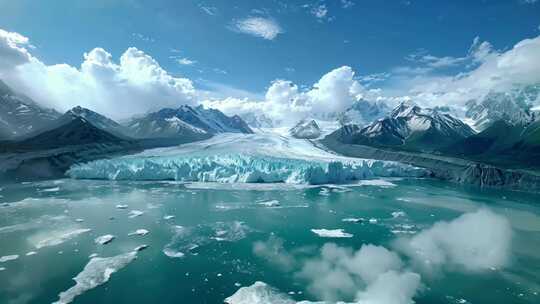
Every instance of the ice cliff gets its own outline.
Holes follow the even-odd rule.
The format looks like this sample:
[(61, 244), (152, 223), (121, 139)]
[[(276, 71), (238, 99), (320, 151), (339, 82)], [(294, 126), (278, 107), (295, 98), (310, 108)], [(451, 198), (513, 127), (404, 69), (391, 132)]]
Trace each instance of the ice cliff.
[(425, 170), (396, 162), (340, 157), (317, 148), (307, 141), (268, 134), (257, 135), (225, 135), (202, 142), (184, 145), (172, 148), (154, 149), (135, 155), (93, 161), (85, 164), (79, 164), (71, 167), (67, 174), (73, 178), (88, 179), (133, 180), (166, 180), (231, 183), (235, 182), (252, 183), (275, 183), (279, 182), (301, 184), (343, 183), (349, 181), (375, 177), (406, 176), (425, 176)]

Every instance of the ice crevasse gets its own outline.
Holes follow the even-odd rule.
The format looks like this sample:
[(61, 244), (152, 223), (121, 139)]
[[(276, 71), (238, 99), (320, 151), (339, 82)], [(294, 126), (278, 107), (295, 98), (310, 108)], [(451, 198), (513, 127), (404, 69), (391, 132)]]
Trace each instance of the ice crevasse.
[[(277, 183), (314, 184), (338, 183), (375, 177), (416, 177), (426, 175), (425, 170), (408, 165), (395, 162), (339, 157), (314, 147), (300, 151), (281, 149), (282, 145), (274, 145), (274, 149), (269, 149), (268, 144), (262, 145), (260, 138), (255, 137), (256, 140), (245, 142), (228, 141), (226, 145), (222, 142), (211, 142), (183, 146), (172, 149), (151, 150), (135, 155), (99, 160), (73, 166), (67, 173), (71, 178), (118, 180), (172, 180), (190, 182), (252, 183)], [(286, 146), (292, 146), (289, 141)]]

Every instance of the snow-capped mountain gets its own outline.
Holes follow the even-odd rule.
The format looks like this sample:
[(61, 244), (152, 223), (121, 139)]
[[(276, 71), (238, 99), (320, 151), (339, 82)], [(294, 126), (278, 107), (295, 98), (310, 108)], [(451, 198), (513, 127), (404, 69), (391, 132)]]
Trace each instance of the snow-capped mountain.
[(124, 136), (128, 132), (125, 128), (115, 121), (105, 116), (93, 111), (83, 107), (78, 106), (71, 109), (66, 112), (57, 120), (48, 129), (59, 127), (61, 125), (69, 123), (69, 122), (78, 118), (82, 118), (86, 121), (90, 123), (94, 126), (98, 128), (113, 134), (117, 136)]
[(352, 126), (346, 126), (337, 131), (342, 141), (348, 143), (360, 144), (377, 146), (396, 147), (415, 150), (432, 151), (472, 135), (475, 133), (468, 125), (450, 115), (431, 109), (423, 109), (416, 105), (409, 103), (401, 103), (392, 111), (388, 117), (378, 120), (363, 128)]
[(44, 127), (61, 116), (59, 113), (51, 109), (46, 109), (38, 105), (31, 99), (14, 91), (8, 86), (0, 80), (0, 138), (6, 138), (19, 137)]
[(254, 128), (271, 128), (275, 127), (275, 122), (270, 118), (264, 114), (260, 113), (247, 112), (239, 116), (251, 127)]
[(314, 139), (320, 137), (322, 133), (320, 128), (316, 121), (314, 120), (302, 120), (292, 128), (288, 131), (293, 137), (301, 139)]
[(381, 101), (371, 101), (363, 99), (360, 99), (351, 106), (338, 117), (339, 120), (342, 125), (350, 124), (354, 124), (364, 126), (387, 115), (391, 109), (385, 102)]
[(534, 121), (536, 116), (531, 109), (534, 105), (540, 103), (540, 85), (531, 85), (523, 88), (515, 89), (505, 92), (492, 92), (488, 94), (481, 100), (471, 100), (466, 103), (466, 117), (471, 120), (475, 129), (479, 130), (483, 130), (487, 128), (493, 123), (499, 120), (502, 120), (511, 125), (526, 125)]
[(237, 115), (230, 117), (215, 109), (206, 109), (201, 106), (195, 107), (185, 105), (176, 109), (166, 108), (156, 112), (151, 113), (141, 118), (136, 119), (130, 122), (127, 126), (133, 136), (141, 138), (165, 138), (189, 136), (205, 136), (220, 133), (224, 133), (228, 132), (235, 133), (254, 133), (247, 124)]

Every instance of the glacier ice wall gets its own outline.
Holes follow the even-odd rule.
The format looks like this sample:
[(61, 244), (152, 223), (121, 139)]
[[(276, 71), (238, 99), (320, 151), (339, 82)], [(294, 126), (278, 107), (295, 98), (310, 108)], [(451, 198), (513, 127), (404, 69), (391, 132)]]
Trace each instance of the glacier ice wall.
[(231, 154), (197, 155), (196, 153), (171, 156), (157, 156), (125, 157), (99, 160), (73, 166), (67, 173), (71, 178), (86, 179), (131, 180), (165, 180), (232, 183), (236, 182), (247, 183), (278, 183), (313, 184), (338, 183), (375, 177), (391, 177), (398, 176), (417, 177), (426, 174), (423, 169), (395, 162), (359, 159), (355, 160), (337, 159), (332, 160), (287, 158), (264, 155), (237, 153)]

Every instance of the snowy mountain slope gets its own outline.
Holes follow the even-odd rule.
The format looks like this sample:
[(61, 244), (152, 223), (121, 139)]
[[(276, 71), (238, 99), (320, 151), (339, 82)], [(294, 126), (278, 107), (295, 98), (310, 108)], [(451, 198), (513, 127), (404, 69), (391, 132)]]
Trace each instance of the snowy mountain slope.
[(320, 137), (322, 133), (319, 126), (315, 120), (311, 119), (312, 120), (302, 120), (292, 128), (289, 130), (290, 136), (301, 139), (314, 139)]
[(181, 181), (230, 182), (278, 182), (308, 184), (317, 184), (335, 182), (342, 182), (378, 176), (420, 176), (426, 174), (423, 170), (399, 163), (342, 157), (327, 152), (314, 146), (308, 141), (283, 136), (279, 134), (266, 132), (255, 134), (221, 134), (204, 141), (168, 148), (150, 149), (138, 154), (105, 160), (100, 160), (74, 166), (67, 172), (71, 177), (80, 178), (141, 180), (155, 180), (172, 179)]
[(346, 143), (369, 145), (383, 147), (395, 147), (407, 149), (426, 151), (433, 151), (440, 147), (446, 146), (454, 142), (472, 135), (475, 133), (468, 125), (448, 114), (442, 113), (436, 110), (428, 109), (423, 109), (411, 103), (402, 103), (390, 112), (389, 116), (378, 120), (363, 128), (346, 126), (335, 132), (332, 136), (336, 136), (340, 138), (339, 140)]
[(6, 138), (19, 137), (40, 129), (44, 127), (59, 117), (61, 114), (51, 109), (46, 109), (38, 105), (31, 99), (14, 91), (0, 80), (0, 138)]
[(357, 101), (339, 116), (338, 118), (342, 125), (350, 124), (354, 124), (364, 126), (387, 115), (391, 109), (385, 102), (379, 101), (370, 101), (363, 99)]
[(212, 134), (229, 132), (236, 133), (254, 133), (247, 124), (238, 116), (229, 117), (217, 110), (213, 109), (205, 109), (201, 106), (195, 108), (185, 105), (177, 109), (166, 108), (159, 111), (151, 113), (143, 117), (135, 119), (128, 123), (127, 127), (134, 136), (140, 138), (155, 138), (160, 137), (164, 138), (171, 137), (183, 137), (187, 136), (192, 137), (207, 137)]
[(472, 121), (473, 126), (478, 130), (483, 130), (487, 128), (493, 123), (497, 121), (502, 120), (512, 125), (526, 125), (534, 121), (537, 118), (531, 108), (536, 105), (540, 104), (540, 85), (532, 85), (521, 88), (515, 89), (504, 92), (492, 92), (487, 95), (481, 100), (471, 100), (467, 102), (465, 116)]

